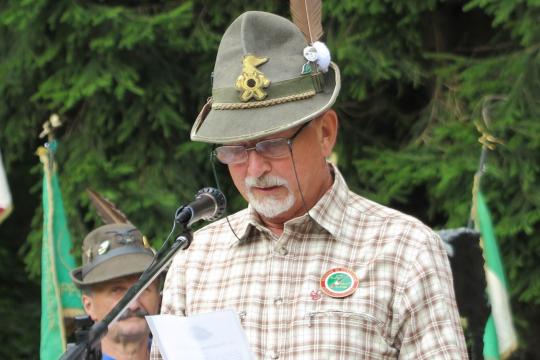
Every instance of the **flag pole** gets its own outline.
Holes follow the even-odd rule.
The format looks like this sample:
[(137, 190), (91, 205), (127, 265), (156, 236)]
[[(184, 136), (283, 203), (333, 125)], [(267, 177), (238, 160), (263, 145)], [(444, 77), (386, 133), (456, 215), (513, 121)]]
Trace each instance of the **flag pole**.
[(488, 133), (491, 120), (489, 112), (494, 103), (506, 100), (505, 96), (490, 95), (484, 98), (482, 106), (482, 115), (483, 125), (476, 124), (482, 135), (479, 140), (482, 146), (478, 170), (475, 175), (473, 185), (473, 200), (468, 227), (476, 226), (481, 234), (481, 242), (484, 254), (488, 298), (491, 306), (491, 313), (485, 326), (483, 337), (483, 355), (485, 359), (491, 360), (506, 359), (517, 347), (517, 338), (513, 324), (511, 312), (510, 298), (502, 260), (495, 235), (493, 225), (486, 202), (481, 190), (480, 184), (482, 176), (486, 171), (487, 152), (493, 150), (497, 144), (503, 143)]
[[(52, 274), (56, 274), (55, 264), (54, 243), (54, 200), (52, 178), (52, 172), (54, 168), (54, 150), (51, 146), (54, 141), (54, 129), (61, 126), (58, 115), (54, 113), (43, 125), (43, 129), (39, 136), (41, 139), (47, 136), (47, 141), (44, 147), (38, 148), (37, 153), (40, 159), (43, 164), (47, 190), (47, 201), (48, 207), (47, 222), (47, 226), (46, 230), (48, 243), (45, 245), (49, 248), (48, 255), (49, 259), (48, 264), (53, 269), (48, 269)], [(57, 322), (59, 326), (61, 341), (64, 352), (67, 345), (65, 327), (63, 317), (63, 309), (59, 309), (56, 314), (59, 318)], [(61, 307), (61, 295), (58, 282), (53, 277), (52, 284), (53, 282), (54, 295), (57, 304)], [(47, 269), (42, 269), (42, 272)]]
[(490, 95), (483, 98), (482, 111), (482, 118), (484, 126), (477, 125), (477, 129), (482, 135), (478, 140), (482, 145), (478, 168), (474, 176), (472, 192), (472, 204), (467, 226), (467, 228), (474, 229), (474, 220), (476, 211), (477, 195), (480, 189), (481, 179), (485, 173), (487, 168), (487, 163), (488, 151), (495, 149), (495, 144), (500, 144), (500, 141), (488, 133), (488, 131), (491, 121), (490, 115), (489, 114), (490, 106), (493, 102), (502, 101), (507, 97), (495, 95)]

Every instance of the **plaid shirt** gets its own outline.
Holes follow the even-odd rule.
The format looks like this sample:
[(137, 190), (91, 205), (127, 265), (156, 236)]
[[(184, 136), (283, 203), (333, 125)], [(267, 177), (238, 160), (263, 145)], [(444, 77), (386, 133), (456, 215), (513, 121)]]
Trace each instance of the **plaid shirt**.
[[(277, 237), (262, 225), (253, 209), (249, 207), (229, 217), (230, 224), (239, 238), (234, 235), (224, 218), (196, 232), (191, 248), (175, 256), (166, 279), (161, 313), (188, 315), (230, 308), (237, 310), (252, 350), (258, 359), (467, 359), (467, 353), (454, 295), (452, 277), (446, 253), (439, 237), (418, 220), (363, 198), (350, 191), (340, 173), (334, 168), (334, 185), (306, 215), (287, 221), (282, 235)], [(329, 269), (346, 268), (355, 272), (360, 284), (353, 294), (344, 298), (333, 298), (320, 291), (321, 276)], [(159, 353), (154, 345), (151, 358), (159, 360)]]

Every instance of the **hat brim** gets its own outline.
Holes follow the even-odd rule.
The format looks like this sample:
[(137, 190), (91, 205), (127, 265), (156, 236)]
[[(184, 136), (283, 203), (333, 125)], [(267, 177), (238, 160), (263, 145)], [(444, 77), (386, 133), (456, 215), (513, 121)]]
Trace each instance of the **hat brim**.
[(294, 101), (272, 106), (249, 109), (221, 110), (211, 110), (203, 109), (197, 118), (191, 132), (191, 140), (196, 141), (220, 144), (229, 144), (248, 141), (274, 134), (297, 126), (315, 118), (329, 109), (334, 103), (339, 93), (341, 83), (339, 69), (336, 64), (331, 63), (328, 71), (325, 75), (325, 86), (323, 91), (308, 99)]
[(142, 252), (127, 254), (110, 259), (97, 266), (88, 273), (83, 280), (82, 275), (82, 271), (83, 267), (76, 268), (70, 272), (70, 276), (77, 287), (81, 287), (107, 281), (125, 276), (143, 273), (153, 260), (153, 256), (151, 254)]

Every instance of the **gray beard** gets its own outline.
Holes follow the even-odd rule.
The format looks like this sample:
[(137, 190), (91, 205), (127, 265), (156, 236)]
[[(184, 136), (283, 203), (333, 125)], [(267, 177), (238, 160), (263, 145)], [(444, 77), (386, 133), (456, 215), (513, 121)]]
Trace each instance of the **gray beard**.
[(134, 332), (127, 332), (122, 328), (120, 322), (114, 331), (111, 331), (112, 339), (115, 343), (124, 344), (135, 343), (143, 341), (148, 338), (149, 334), (149, 328), (147, 324), (140, 331)]
[[(287, 181), (279, 177), (270, 175), (267, 175), (259, 178), (254, 178), (250, 177), (245, 179), (245, 184), (247, 191), (248, 202), (255, 210), (259, 214), (267, 218), (273, 218), (289, 210), (294, 205), (295, 199), (294, 194), (293, 194)], [(277, 185), (287, 187), (288, 193), (285, 199), (279, 199), (272, 197), (255, 197), (251, 190), (252, 186), (279, 186)]]

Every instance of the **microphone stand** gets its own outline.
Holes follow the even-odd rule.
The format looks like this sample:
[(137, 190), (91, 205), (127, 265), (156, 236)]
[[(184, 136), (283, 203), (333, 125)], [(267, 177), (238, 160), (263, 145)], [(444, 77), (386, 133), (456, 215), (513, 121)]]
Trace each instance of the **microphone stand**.
[(133, 299), (137, 298), (157, 277), (169, 264), (178, 250), (185, 250), (190, 246), (192, 239), (192, 229), (184, 224), (184, 231), (172, 242), (167, 240), (162, 246), (156, 254), (153, 261), (143, 273), (138, 280), (125, 294), (116, 305), (101, 321), (94, 323), (87, 333), (87, 338), (80, 343), (68, 348), (59, 360), (94, 360), (101, 359), (100, 352), (100, 343), (102, 338), (106, 335), (109, 325), (118, 319)]

